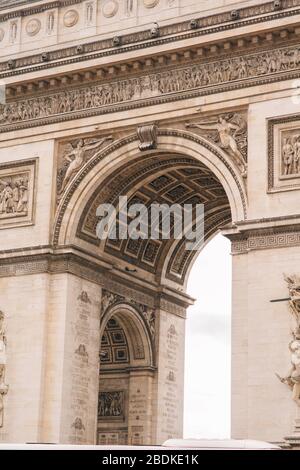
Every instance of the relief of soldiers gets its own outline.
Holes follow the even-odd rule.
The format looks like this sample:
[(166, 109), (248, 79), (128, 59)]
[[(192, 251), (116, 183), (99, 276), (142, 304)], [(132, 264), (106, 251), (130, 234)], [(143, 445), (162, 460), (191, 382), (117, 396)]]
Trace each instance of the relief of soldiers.
[(0, 180), (0, 214), (27, 213), (28, 209), (28, 179), (21, 177), (16, 178), (9, 178), (5, 180)]

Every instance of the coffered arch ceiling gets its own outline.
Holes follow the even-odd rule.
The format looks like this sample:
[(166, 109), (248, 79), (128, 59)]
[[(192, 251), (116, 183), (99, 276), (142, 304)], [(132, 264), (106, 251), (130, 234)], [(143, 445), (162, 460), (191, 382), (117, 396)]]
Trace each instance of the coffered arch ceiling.
[(194, 204), (204, 204), (205, 212), (205, 242), (209, 239), (224, 225), (230, 222), (232, 218), (229, 200), (221, 183), (209, 168), (197, 160), (177, 153), (152, 153), (132, 160), (111, 173), (94, 192), (87, 204), (81, 216), (77, 230), (77, 237), (96, 246), (111, 258), (126, 261), (129, 265), (138, 267), (153, 274), (159, 279), (164, 271), (165, 278), (183, 285), (190, 266), (198, 252), (186, 251), (186, 240), (131, 240), (109, 240), (102, 242), (96, 237), (96, 229), (99, 219), (96, 215), (97, 207), (101, 204), (110, 203), (117, 207), (120, 196), (128, 196), (128, 206), (135, 204), (143, 204), (148, 207), (153, 204)]

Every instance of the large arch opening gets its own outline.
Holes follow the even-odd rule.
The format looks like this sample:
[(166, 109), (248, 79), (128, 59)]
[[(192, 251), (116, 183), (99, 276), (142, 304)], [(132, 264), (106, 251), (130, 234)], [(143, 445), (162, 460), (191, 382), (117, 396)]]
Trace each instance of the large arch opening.
[(184, 433), (185, 438), (214, 439), (230, 438), (231, 424), (231, 323), (232, 295), (232, 266), (231, 245), (229, 240), (218, 233), (206, 246), (197, 258), (190, 273), (187, 289), (188, 294), (196, 299), (195, 304), (189, 308), (186, 323), (185, 380)]

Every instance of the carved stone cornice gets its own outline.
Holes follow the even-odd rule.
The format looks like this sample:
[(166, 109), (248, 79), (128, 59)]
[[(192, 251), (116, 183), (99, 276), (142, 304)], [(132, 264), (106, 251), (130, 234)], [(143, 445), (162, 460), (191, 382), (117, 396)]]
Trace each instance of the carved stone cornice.
[(267, 52), (257, 52), (244, 57), (239, 55), (224, 59), (212, 60), (201, 60), (189, 66), (172, 68), (168, 67), (161, 69), (159, 73), (137, 74), (133, 77), (121, 80), (108, 79), (85, 86), (81, 84), (56, 93), (47, 88), (42, 95), (33, 98), (11, 99), (7, 104), (0, 107), (0, 132), (4, 132), (54, 123), (137, 108), (145, 106), (159, 104), (233, 90), (291, 79), (299, 78), (300, 61), (299, 46), (289, 46), (271, 50)]
[(192, 304), (193, 300), (184, 293), (174, 292), (170, 289), (166, 288), (162, 291), (160, 287), (151, 286), (151, 287), (142, 286), (140, 282), (135, 282), (134, 278), (128, 280), (106, 268), (100, 266), (97, 260), (92, 261), (90, 254), (90, 259), (78, 252), (56, 252), (50, 247), (35, 247), (19, 250), (9, 250), (9, 252), (0, 253), (0, 278), (38, 274), (57, 274), (68, 273), (97, 284), (107, 290), (118, 293), (118, 295), (131, 299), (139, 304), (143, 304), (151, 308), (162, 308), (167, 311), (174, 314), (185, 318), (187, 307)]
[[(271, 22), (286, 17), (292, 17), (299, 14), (300, 10), (294, 7), (300, 6), (300, 0), (283, 0), (282, 7), (278, 12), (274, 7), (274, 1), (239, 9), (239, 22), (232, 21), (231, 10), (221, 13), (197, 19), (198, 29), (191, 28), (191, 22), (187, 21), (161, 27), (159, 38), (153, 39), (149, 30), (122, 35), (120, 47), (115, 47), (114, 37), (84, 44), (79, 54), (77, 45), (48, 52), (46, 64), (42, 53), (15, 59), (13, 63), (13, 70), (11, 70), (11, 60), (0, 63), (0, 78), (23, 74), (84, 61), (117, 55), (121, 53), (144, 49), (150, 47), (161, 46), (171, 43), (209, 35), (220, 32), (229, 31), (248, 26), (265, 23), (269, 26)], [(208, 49), (213, 49), (217, 57), (221, 50), (227, 50), (235, 47), (239, 49), (252, 42), (257, 48), (264, 41), (268, 44), (277, 38), (281, 39), (290, 38), (299, 34), (299, 26), (289, 25), (288, 29), (276, 30), (273, 35), (269, 32), (256, 32), (246, 38), (227, 38), (217, 44), (209, 44)], [(58, 3), (78, 3), (83, 0), (66, 0)], [(21, 10), (14, 12), (9, 12), (8, 15), (19, 15)], [(31, 13), (21, 12), (22, 16), (33, 13), (31, 9)], [(45, 9), (51, 4), (41, 5)], [(4, 14), (2, 21), (7, 19)]]

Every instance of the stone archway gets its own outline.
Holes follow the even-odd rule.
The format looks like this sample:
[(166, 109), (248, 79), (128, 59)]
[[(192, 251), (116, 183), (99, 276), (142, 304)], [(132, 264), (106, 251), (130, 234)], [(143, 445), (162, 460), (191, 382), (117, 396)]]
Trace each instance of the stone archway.
[[(107, 304), (114, 309), (100, 318), (100, 337), (108, 337), (110, 361), (100, 367), (99, 393), (97, 397), (98, 407), (94, 409), (95, 416), (100, 413), (97, 423), (97, 436), (102, 442), (117, 439), (121, 442), (137, 439), (141, 443), (160, 443), (169, 438), (182, 436), (183, 406), (182, 400), (183, 392), (185, 324), (186, 310), (192, 301), (185, 292), (188, 275), (198, 251), (187, 251), (184, 240), (167, 239), (162, 241), (140, 240), (99, 240), (96, 234), (97, 218), (96, 213), (97, 207), (104, 202), (116, 206), (119, 196), (127, 196), (129, 204), (141, 202), (150, 207), (154, 203), (183, 204), (187, 203), (204, 204), (206, 216), (203, 246), (226, 224), (246, 219), (247, 197), (243, 178), (233, 161), (218, 147), (204, 138), (184, 130), (158, 129), (157, 134), (157, 148), (140, 151), (138, 134), (130, 134), (94, 154), (67, 186), (58, 203), (53, 233), (53, 243), (56, 250), (72, 250), (86, 260), (81, 268), (81, 275), (86, 276), (93, 263), (99, 271), (97, 282), (101, 285), (102, 312), (106, 312)], [(113, 361), (113, 351), (117, 347), (111, 343), (111, 333), (108, 328), (111, 317), (124, 340), (123, 351), (127, 360)], [(129, 348), (139, 344), (139, 337), (148, 344), (149, 353), (147, 361), (140, 359), (140, 364), (135, 364)], [(133, 423), (134, 410), (140, 401), (144, 401), (144, 410), (139, 414), (140, 424)], [(120, 419), (107, 415), (115, 413), (115, 403), (123, 404), (123, 413)], [(132, 387), (136, 389), (133, 394), (135, 403), (130, 403), (130, 391)], [(129, 328), (130, 311), (135, 313), (135, 319)], [(139, 397), (137, 390), (145, 390), (144, 396)], [(119, 378), (124, 387), (116, 387)], [(113, 411), (105, 411), (105, 404)], [(132, 333), (136, 328), (136, 335), (132, 339)]]
[(152, 444), (152, 395), (155, 366), (153, 343), (148, 327), (141, 314), (133, 305), (123, 303), (117, 296), (113, 296), (108, 292), (104, 291), (102, 304), (112, 303), (103, 313), (100, 331), (101, 340), (100, 359), (99, 395), (98, 406), (97, 442), (101, 444)]
[[(93, 156), (67, 188), (58, 205), (54, 226), (53, 241), (56, 246), (78, 246), (87, 251), (97, 246), (97, 254), (104, 255), (109, 262), (116, 256), (127, 263), (136, 265), (134, 250), (154, 253), (164, 259), (151, 268), (154, 259), (146, 260), (138, 259), (138, 263), (144, 270), (153, 272), (155, 281), (167, 278), (168, 282), (185, 286), (188, 273), (195, 257), (185, 252), (182, 243), (169, 243), (164, 245), (164, 250), (154, 244), (132, 247), (128, 250), (124, 246), (118, 251), (117, 245), (98, 243), (96, 232), (97, 219), (95, 215), (98, 204), (109, 203), (115, 204), (119, 196), (127, 196), (130, 201), (144, 202), (149, 205), (156, 202), (169, 203), (204, 203), (208, 222), (205, 231), (205, 242), (211, 238), (221, 227), (233, 221), (244, 221), (247, 217), (247, 197), (244, 180), (235, 165), (221, 149), (204, 138), (186, 131), (171, 129), (159, 129), (158, 134), (158, 144), (156, 149), (144, 152), (138, 150), (138, 137), (134, 134), (115, 142)], [(167, 195), (163, 194), (165, 186), (170, 189)]]

